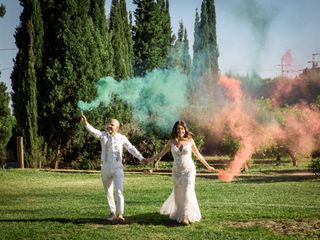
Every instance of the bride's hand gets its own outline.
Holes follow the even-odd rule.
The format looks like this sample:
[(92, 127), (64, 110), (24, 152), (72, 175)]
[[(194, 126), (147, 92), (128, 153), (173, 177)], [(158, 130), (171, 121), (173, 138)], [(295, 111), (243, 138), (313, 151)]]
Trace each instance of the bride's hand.
[(148, 162), (148, 159), (144, 158), (146, 159), (141, 160), (140, 163), (144, 165), (148, 164), (149, 160)]
[(218, 170), (213, 167), (209, 166), (208, 169), (210, 172), (219, 172), (219, 170)]

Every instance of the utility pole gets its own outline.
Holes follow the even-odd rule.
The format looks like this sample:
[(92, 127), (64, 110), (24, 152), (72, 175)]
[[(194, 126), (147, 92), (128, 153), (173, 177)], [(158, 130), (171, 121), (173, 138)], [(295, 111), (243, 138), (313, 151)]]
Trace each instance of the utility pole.
[(285, 67), (284, 61), (284, 57), (282, 57), (281, 60), (281, 64), (276, 65), (276, 66), (280, 66), (281, 70), (281, 75), (279, 76), (284, 76), (284, 65)]
[(286, 73), (287, 74), (294, 74), (295, 72), (299, 72), (303, 71), (301, 69), (297, 70), (293, 69), (293, 67), (289, 62), (288, 64), (284, 56), (282, 56), (281, 59), (281, 64), (276, 65), (276, 66), (280, 66), (281, 71), (281, 75), (280, 76), (284, 77)]

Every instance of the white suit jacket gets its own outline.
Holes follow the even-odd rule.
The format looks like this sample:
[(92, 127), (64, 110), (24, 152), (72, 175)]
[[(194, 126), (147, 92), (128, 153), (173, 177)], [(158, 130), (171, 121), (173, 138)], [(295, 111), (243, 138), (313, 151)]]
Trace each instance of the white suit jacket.
[(141, 154), (130, 142), (127, 138), (127, 137), (117, 132), (114, 136), (107, 132), (98, 130), (96, 129), (88, 123), (88, 124), (85, 125), (86, 129), (96, 138), (100, 139), (101, 147), (101, 159), (102, 163), (108, 163), (113, 164), (115, 168), (118, 167), (123, 167), (122, 159), (123, 151), (123, 147), (125, 147), (128, 151), (128, 152), (141, 161), (144, 157)]

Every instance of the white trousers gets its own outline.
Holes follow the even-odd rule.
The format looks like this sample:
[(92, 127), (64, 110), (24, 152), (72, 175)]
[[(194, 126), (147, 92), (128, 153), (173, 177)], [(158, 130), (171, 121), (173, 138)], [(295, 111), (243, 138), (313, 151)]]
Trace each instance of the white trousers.
[[(101, 167), (101, 174), (103, 185), (107, 196), (107, 202), (110, 212), (117, 215), (124, 214), (124, 202), (123, 189), (124, 173), (123, 168), (114, 168), (111, 164), (107, 163), (103, 163)], [(114, 195), (114, 191), (115, 189), (116, 201), (116, 206), (115, 204)]]

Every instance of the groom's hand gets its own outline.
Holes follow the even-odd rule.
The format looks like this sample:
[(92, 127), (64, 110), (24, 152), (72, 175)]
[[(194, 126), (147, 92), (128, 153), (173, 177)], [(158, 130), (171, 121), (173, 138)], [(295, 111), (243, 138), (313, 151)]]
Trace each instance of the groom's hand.
[(82, 114), (80, 121), (82, 124), (86, 125), (88, 123), (87, 118), (83, 115)]

